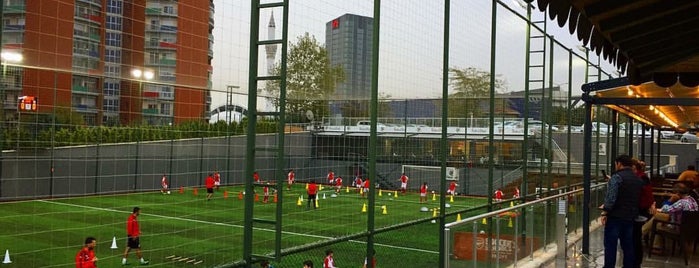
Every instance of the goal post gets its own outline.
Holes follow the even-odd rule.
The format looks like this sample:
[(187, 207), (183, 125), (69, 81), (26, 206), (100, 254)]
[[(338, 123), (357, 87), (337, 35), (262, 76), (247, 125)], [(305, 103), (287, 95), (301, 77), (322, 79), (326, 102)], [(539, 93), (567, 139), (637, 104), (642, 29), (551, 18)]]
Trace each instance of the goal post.
[[(419, 189), (423, 182), (428, 182), (429, 191), (438, 191), (441, 179), (441, 167), (439, 166), (404, 165), (401, 165), (401, 172), (406, 174), (410, 180), (408, 184), (408, 189)], [(459, 181), (459, 169), (455, 167), (446, 167), (446, 181)]]

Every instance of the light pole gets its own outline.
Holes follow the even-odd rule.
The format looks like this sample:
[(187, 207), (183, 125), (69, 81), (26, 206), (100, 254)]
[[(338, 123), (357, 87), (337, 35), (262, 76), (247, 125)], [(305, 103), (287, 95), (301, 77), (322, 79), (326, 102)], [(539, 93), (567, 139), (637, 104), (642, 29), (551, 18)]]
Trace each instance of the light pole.
[[(141, 114), (143, 109), (142, 102), (142, 92), (143, 82), (151, 80), (154, 78), (154, 73), (150, 70), (143, 70), (135, 68), (131, 70), (131, 75), (138, 83), (138, 89), (137, 96), (141, 101), (136, 104), (140, 106)], [(136, 190), (137, 186), (139, 170), (139, 154), (141, 134), (140, 127), (139, 129), (139, 134), (136, 143), (135, 165), (134, 180), (133, 189)]]

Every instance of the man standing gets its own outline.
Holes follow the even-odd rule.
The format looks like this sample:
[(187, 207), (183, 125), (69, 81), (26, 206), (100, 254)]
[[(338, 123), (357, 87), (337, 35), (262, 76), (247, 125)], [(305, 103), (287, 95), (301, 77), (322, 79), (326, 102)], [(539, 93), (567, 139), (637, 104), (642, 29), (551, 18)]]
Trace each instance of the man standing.
[(328, 172), (327, 177), (329, 185), (335, 185), (335, 179), (334, 172), (330, 169)]
[(312, 205), (315, 210), (316, 206), (316, 202), (317, 190), (318, 192), (317, 186), (314, 180), (310, 180), (312, 181), (308, 184), (307, 195), (308, 193), (308, 203), (307, 208), (310, 208)]
[(399, 180), (400, 180), (401, 184), (400, 189), (401, 189), (401, 193), (405, 194), (406, 193), (407, 185), (409, 179), (407, 175), (404, 173), (402, 173), (402, 174)]
[(77, 253), (75, 260), (76, 264), (76, 268), (97, 268), (96, 263), (99, 259), (95, 256), (94, 249), (97, 243), (95, 237), (87, 237), (85, 241), (84, 247)]
[(605, 257), (604, 268), (611, 268), (615, 267), (617, 251), (617, 244), (620, 242), (623, 253), (623, 267), (633, 267), (635, 262), (633, 239), (633, 226), (634, 220), (638, 214), (640, 201), (640, 196), (643, 182), (635, 175), (632, 169), (633, 163), (633, 159), (627, 155), (620, 155), (614, 161), (616, 171), (611, 177), (609, 181), (604, 203), (600, 208), (604, 211), (601, 214), (601, 222), (605, 225), (604, 230), (604, 255)]
[(293, 169), (292, 169), (288, 172), (287, 179), (287, 190), (290, 190), (293, 183), (294, 183), (295, 179), (295, 174)]
[(127, 221), (127, 245), (123, 257), (122, 261), (122, 265), (128, 265), (127, 258), (129, 253), (131, 249), (136, 249), (136, 256), (140, 259), (140, 265), (146, 265), (150, 263), (143, 259), (141, 251), (140, 240), (140, 230), (137, 218), (140, 214), (140, 207), (134, 207), (132, 213), (129, 217)]
[(207, 201), (211, 201), (210, 200), (213, 195), (214, 191), (215, 181), (211, 173), (209, 173), (205, 181), (205, 186), (207, 190)]

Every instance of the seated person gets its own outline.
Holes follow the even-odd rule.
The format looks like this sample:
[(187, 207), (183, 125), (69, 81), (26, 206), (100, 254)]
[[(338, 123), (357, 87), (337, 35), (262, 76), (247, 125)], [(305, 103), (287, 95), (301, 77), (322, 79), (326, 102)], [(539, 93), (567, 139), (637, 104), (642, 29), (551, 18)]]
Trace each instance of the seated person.
[[(682, 183), (677, 183), (673, 188), (674, 195), (667, 200), (653, 217), (655, 219), (666, 221), (673, 223), (680, 224), (681, 222), (681, 216), (683, 211), (699, 211), (699, 207), (695, 199), (689, 195), (691, 189)], [(658, 228), (668, 230), (675, 230), (678, 225), (659, 225)], [(662, 243), (656, 239), (653, 243), (654, 248), (663, 248)], [(653, 227), (650, 225), (644, 225), (644, 229)], [(652, 224), (652, 220), (648, 222)]]

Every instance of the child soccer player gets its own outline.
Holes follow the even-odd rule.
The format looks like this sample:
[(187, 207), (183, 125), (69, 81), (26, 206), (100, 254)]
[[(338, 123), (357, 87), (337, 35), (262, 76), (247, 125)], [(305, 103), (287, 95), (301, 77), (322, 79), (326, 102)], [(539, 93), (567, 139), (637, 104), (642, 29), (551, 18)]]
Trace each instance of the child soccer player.
[(166, 175), (164, 173), (161, 179), (161, 187), (162, 185), (161, 193), (166, 194), (170, 194), (170, 192), (168, 188), (168, 184)]
[(454, 181), (452, 181), (447, 191), (447, 194), (449, 194), (453, 196), (456, 195), (456, 187), (459, 185)]
[(263, 199), (263, 203), (268, 203), (269, 197), (269, 186), (267, 185), (266, 184), (263, 188), (263, 195), (264, 195)]
[(420, 189), (420, 203), (427, 202), (427, 188), (428, 190), (427, 182), (423, 182), (423, 184)]
[(337, 178), (335, 178), (336, 193), (339, 193), (342, 187), (342, 179), (339, 175)]
[(402, 175), (399, 180), (401, 183), (400, 190), (401, 188), (401, 193), (405, 194), (406, 193), (407, 185), (409, 179), (407, 175), (404, 173), (402, 173)]

